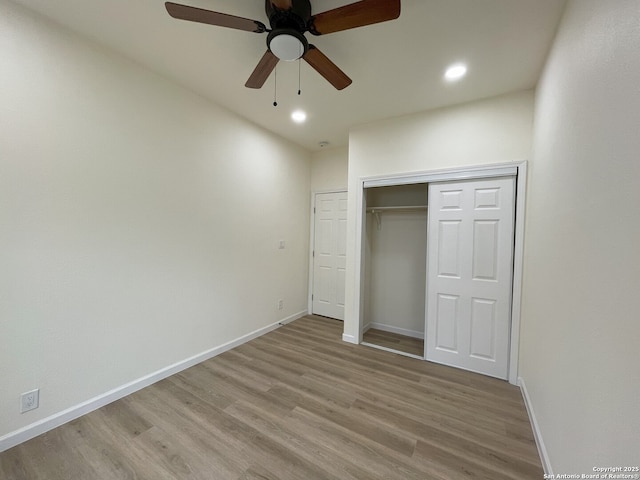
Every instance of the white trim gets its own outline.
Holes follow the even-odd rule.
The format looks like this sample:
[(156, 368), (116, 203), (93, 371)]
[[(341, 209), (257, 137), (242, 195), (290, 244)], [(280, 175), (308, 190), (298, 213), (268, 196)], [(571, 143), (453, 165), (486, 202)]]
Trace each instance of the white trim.
[(419, 360), (425, 360), (424, 357), (412, 354), (398, 350), (374, 344), (367, 342), (361, 342), (361, 345), (377, 349), (407, 357)]
[(355, 266), (355, 281), (354, 292), (357, 292), (354, 315), (358, 318), (357, 343), (361, 343), (363, 339), (363, 320), (365, 308), (365, 282), (361, 281), (366, 273), (366, 229), (365, 225), (366, 219), (366, 194), (364, 188), (364, 183), (361, 179), (359, 183), (359, 187), (356, 192), (356, 230), (355, 255), (356, 259)]
[(523, 274), (524, 250), (524, 225), (526, 196), (527, 174), (527, 162), (521, 162), (518, 166), (518, 170), (516, 180), (516, 193), (514, 239), (512, 293), (511, 326), (510, 349), (510, 354), (508, 374), (508, 380), (510, 384), (516, 385), (518, 381), (519, 341), (520, 335), (521, 309)]
[(435, 182), (472, 179), (492, 177), (513, 176), (517, 174), (520, 163), (514, 162), (505, 163), (444, 169), (404, 174), (376, 176), (362, 177), (363, 188), (422, 183), (431, 183)]
[(342, 341), (349, 343), (355, 344), (359, 344), (360, 342), (352, 335), (344, 334), (343, 332), (342, 337)]
[(10, 433), (0, 437), (0, 453), (97, 409), (124, 397), (161, 380), (227, 351), (300, 318), (306, 315), (308, 311), (302, 311), (281, 320), (256, 330), (224, 344), (188, 358), (150, 374), (125, 384), (93, 398)]
[(363, 333), (372, 328), (380, 330), (420, 339), (424, 339), (424, 332), (420, 331), (416, 331), (405, 329), (391, 325), (374, 322), (367, 324), (363, 329)]
[(311, 314), (313, 314), (313, 292), (314, 284), (313, 280), (314, 270), (314, 256), (313, 256), (315, 240), (315, 215), (314, 213), (316, 196), (316, 192), (312, 192), (311, 196), (310, 215), (310, 232), (309, 249), (308, 254), (309, 258), (308, 275), (309, 273), (308, 284), (308, 304), (307, 311)]
[(358, 295), (354, 302), (354, 316), (357, 321), (360, 343), (362, 339), (364, 320), (364, 276), (365, 272), (364, 263), (364, 243), (365, 239), (363, 233), (365, 227), (366, 213), (365, 188), (380, 186), (386, 186), (458, 180), (507, 176), (517, 176), (516, 216), (514, 230), (515, 239), (514, 254), (514, 269), (512, 307), (511, 331), (508, 380), (512, 384), (517, 384), (518, 364), (518, 352), (520, 325), (520, 310), (522, 290), (522, 276), (525, 208), (526, 160), (511, 162), (409, 173), (363, 177), (359, 178), (356, 195), (355, 285), (354, 292)]
[(535, 415), (531, 401), (523, 378), (519, 376), (518, 382), (523, 398), (533, 432), (538, 451), (545, 474), (549, 475), (553, 475), (551, 464), (547, 450), (543, 440), (541, 431)]
[(312, 198), (317, 194), (339, 193), (344, 193), (348, 191), (346, 187), (335, 187), (337, 188), (321, 189), (312, 191)]

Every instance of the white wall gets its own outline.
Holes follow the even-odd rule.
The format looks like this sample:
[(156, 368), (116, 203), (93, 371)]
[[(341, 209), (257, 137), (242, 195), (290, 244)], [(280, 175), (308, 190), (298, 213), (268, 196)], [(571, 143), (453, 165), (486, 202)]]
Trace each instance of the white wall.
[(347, 249), (345, 338), (357, 339), (359, 335), (357, 312), (360, 307), (360, 297), (356, 282), (356, 263), (359, 259), (356, 255), (356, 208), (359, 180), (363, 177), (413, 172), (420, 172), (452, 167), (519, 161), (530, 158), (533, 117), (533, 92), (529, 91), (503, 96), (454, 107), (391, 119), (354, 128), (350, 133), (348, 185), (349, 189), (349, 210), (347, 238)]
[(520, 372), (528, 391), (554, 474), (593, 473), (593, 467), (638, 465), (640, 461), (640, 365), (639, 357), (640, 331), (640, 182), (640, 29), (638, 0), (582, 0), (570, 2), (537, 90), (535, 118), (534, 157), (529, 174), (520, 358)]
[[(310, 154), (144, 69), (64, 31), (5, 0), (0, 0), (0, 315), (0, 437), (136, 379), (306, 309), (309, 217)], [(19, 394), (40, 387), (40, 409), (19, 415)], [(277, 310), (277, 299), (284, 299), (284, 311)], [(280, 239), (286, 240), (286, 250), (277, 250)]]
[(327, 148), (312, 154), (311, 169), (311, 188), (312, 192), (318, 192), (330, 190), (347, 190), (348, 156), (348, 147), (343, 147)]

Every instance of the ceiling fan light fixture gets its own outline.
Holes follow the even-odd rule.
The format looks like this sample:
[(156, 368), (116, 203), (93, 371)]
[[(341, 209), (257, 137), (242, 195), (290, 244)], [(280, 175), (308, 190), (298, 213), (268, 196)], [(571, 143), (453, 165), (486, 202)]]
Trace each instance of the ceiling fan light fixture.
[(297, 60), (303, 56), (308, 48), (308, 44), (304, 36), (300, 33), (294, 30), (285, 29), (287, 30), (275, 30), (269, 34), (267, 41), (269, 50), (279, 59), (283, 61), (293, 61)]

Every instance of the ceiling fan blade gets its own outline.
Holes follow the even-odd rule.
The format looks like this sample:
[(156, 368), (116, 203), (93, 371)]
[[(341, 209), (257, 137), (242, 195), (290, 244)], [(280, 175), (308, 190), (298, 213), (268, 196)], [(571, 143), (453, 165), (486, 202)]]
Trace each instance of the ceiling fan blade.
[(352, 80), (327, 57), (318, 49), (314, 45), (310, 45), (303, 59), (310, 65), (338, 90), (342, 90), (351, 84)]
[(170, 16), (174, 18), (179, 19), (230, 28), (257, 33), (262, 33), (266, 31), (266, 26), (258, 21), (203, 9), (169, 2), (165, 2), (165, 6)]
[(364, 0), (324, 12), (314, 16), (311, 22), (311, 26), (309, 30), (312, 34), (321, 35), (392, 20), (398, 18), (400, 14), (400, 0)]
[(282, 10), (288, 10), (292, 8), (292, 0), (271, 0), (271, 4), (275, 7)]
[(262, 87), (269, 76), (276, 66), (279, 60), (270, 50), (267, 50), (250, 76), (245, 85), (246, 87), (251, 88), (258, 89)]

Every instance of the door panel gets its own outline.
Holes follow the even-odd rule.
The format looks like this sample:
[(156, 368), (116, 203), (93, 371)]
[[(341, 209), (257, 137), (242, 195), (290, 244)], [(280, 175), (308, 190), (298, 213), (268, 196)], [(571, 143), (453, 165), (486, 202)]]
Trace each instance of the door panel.
[(484, 359), (495, 360), (495, 335), (496, 323), (495, 308), (496, 304), (495, 300), (472, 298), (471, 319), (470, 356)]
[(438, 251), (438, 274), (442, 277), (460, 278), (460, 272), (460, 221), (443, 221), (439, 223), (439, 235), (438, 242), (440, 243)]
[(316, 194), (315, 199), (313, 276), (312, 299), (312, 313), (338, 319), (344, 320), (345, 287), (346, 247), (347, 197), (347, 192)]
[(458, 333), (459, 311), (458, 305), (459, 297), (451, 295), (439, 294), (437, 298), (436, 345), (438, 349), (454, 353), (458, 353)]
[(474, 220), (473, 237), (473, 271), (472, 276), (474, 280), (485, 280), (496, 281), (498, 254), (497, 250), (498, 242), (498, 236), (500, 224), (497, 220)]
[(511, 301), (515, 184), (514, 176), (501, 178), (463, 181), (445, 183), (433, 183), (429, 185), (428, 254), (425, 357), (429, 360), (501, 378), (507, 378), (511, 316)]

